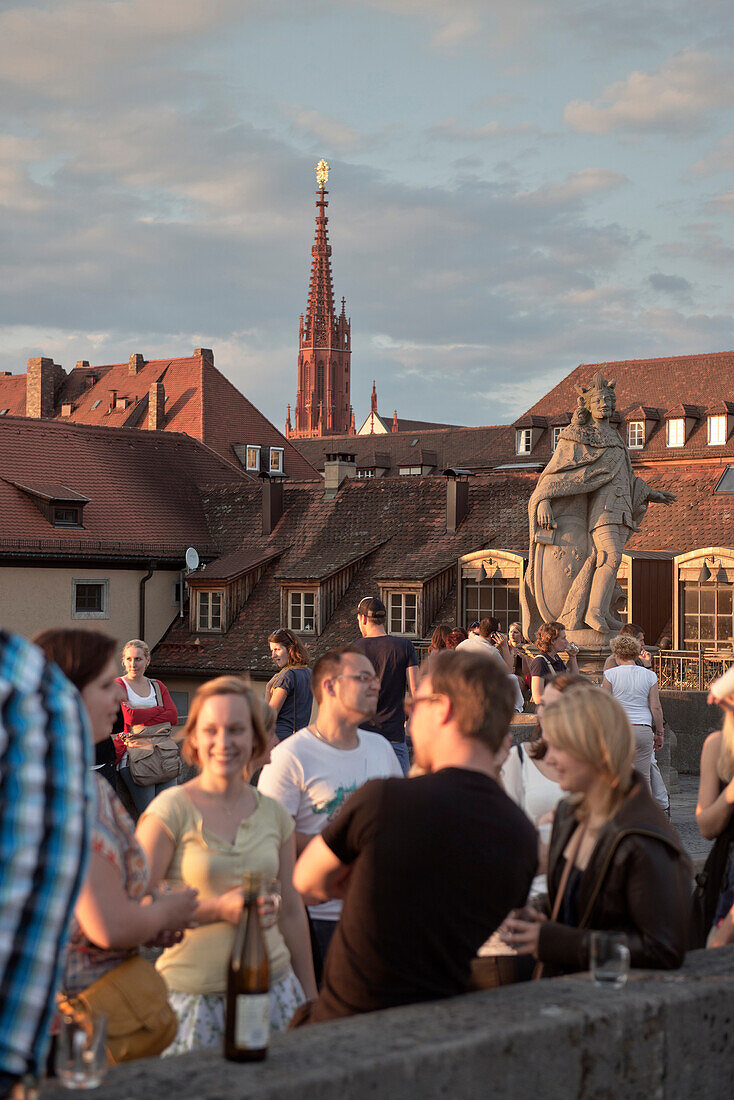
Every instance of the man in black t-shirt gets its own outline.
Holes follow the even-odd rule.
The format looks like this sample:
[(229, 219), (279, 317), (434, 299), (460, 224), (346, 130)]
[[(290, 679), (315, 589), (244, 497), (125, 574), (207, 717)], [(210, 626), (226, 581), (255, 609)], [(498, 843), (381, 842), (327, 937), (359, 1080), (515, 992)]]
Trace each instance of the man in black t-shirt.
[(387, 635), (385, 625), (387, 615), (385, 605), (377, 597), (365, 597), (358, 605), (357, 616), (361, 639), (354, 643), (354, 648), (365, 654), (372, 663), (380, 679), (380, 690), (376, 715), (373, 723), (362, 723), (362, 728), (382, 734), (391, 744), (406, 775), (410, 764), (405, 738), (405, 719), (404, 700), (407, 687), (413, 694), (417, 680), (418, 658), (413, 644), (409, 639)]
[(310, 1011), (311, 1022), (460, 994), (468, 988), (472, 958), (512, 908), (524, 905), (537, 864), (537, 836), (528, 818), (503, 791), (496, 780), (507, 749), (514, 694), (506, 674), (480, 655), (444, 650), (433, 657), (409, 705), (415, 762), (428, 773), (406, 783), (391, 779), (370, 781), (352, 796), (336, 819), (306, 847), (296, 865), (293, 882), (309, 903), (344, 897), (343, 914), (327, 955), (322, 991)]

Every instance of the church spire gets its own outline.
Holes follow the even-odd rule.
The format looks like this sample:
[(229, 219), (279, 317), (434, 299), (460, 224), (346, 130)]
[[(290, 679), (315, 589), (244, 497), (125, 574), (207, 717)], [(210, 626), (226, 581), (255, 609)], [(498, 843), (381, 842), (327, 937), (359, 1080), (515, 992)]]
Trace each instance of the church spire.
[(325, 212), (328, 203), (326, 196), (325, 184), (328, 179), (329, 166), (322, 158), (316, 169), (319, 186), (317, 192), (316, 205), (317, 211), (314, 243), (311, 250), (312, 260), (304, 333), (305, 339), (314, 338), (318, 347), (328, 346), (328, 336), (334, 324), (334, 302), (331, 267), (331, 247), (328, 241), (327, 218)]
[(341, 299), (341, 312), (337, 317), (335, 310), (331, 266), (331, 248), (328, 238), (326, 210), (328, 206), (326, 184), (329, 174), (329, 165), (322, 158), (317, 165), (316, 222), (306, 312), (301, 317), (299, 329), (298, 391), (295, 409), (295, 425), (291, 436), (295, 438), (349, 434), (351, 421), (350, 386), (351, 326), (346, 314), (345, 299)]

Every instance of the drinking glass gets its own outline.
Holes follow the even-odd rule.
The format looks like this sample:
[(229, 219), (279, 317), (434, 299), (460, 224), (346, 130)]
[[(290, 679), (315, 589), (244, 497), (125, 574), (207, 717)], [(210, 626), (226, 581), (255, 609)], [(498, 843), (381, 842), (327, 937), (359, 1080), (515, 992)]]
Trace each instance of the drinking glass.
[(621, 988), (626, 983), (630, 965), (630, 954), (626, 936), (622, 934), (595, 931), (590, 934), (590, 969), (595, 985), (616, 988)]
[(261, 882), (258, 898), (258, 906), (262, 927), (266, 929), (271, 927), (277, 923), (279, 915), (281, 902), (281, 885), (279, 879), (275, 878), (271, 879), (263, 878)]
[(84, 1090), (96, 1088), (101, 1084), (108, 1066), (108, 1061), (105, 1046), (107, 1018), (102, 1013), (94, 1016), (80, 1011), (74, 1016), (65, 1015), (60, 1019), (55, 1058), (55, 1069), (61, 1085), (66, 1088)]

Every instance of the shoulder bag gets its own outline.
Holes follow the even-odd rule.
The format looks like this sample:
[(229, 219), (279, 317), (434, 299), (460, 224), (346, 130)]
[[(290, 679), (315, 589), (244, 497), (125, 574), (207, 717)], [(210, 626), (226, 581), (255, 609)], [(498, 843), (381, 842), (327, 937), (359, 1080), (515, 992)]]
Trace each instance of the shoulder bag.
[[(178, 777), (181, 769), (179, 749), (172, 737), (172, 727), (170, 722), (148, 725), (136, 724), (123, 738), (127, 750), (131, 777), (138, 786), (148, 786), (167, 782)], [(152, 680), (158, 707), (163, 705), (160, 686), (157, 680)]]
[(153, 965), (139, 955), (135, 955), (108, 972), (79, 994), (70, 998), (59, 995), (58, 1007), (62, 1014), (77, 1018), (88, 1014), (93, 1016), (103, 1014), (107, 1017), (107, 1037), (106, 1050), (111, 1063), (115, 1064), (158, 1055), (168, 1047), (176, 1036), (178, 1024), (177, 1016), (168, 1002), (165, 982)]

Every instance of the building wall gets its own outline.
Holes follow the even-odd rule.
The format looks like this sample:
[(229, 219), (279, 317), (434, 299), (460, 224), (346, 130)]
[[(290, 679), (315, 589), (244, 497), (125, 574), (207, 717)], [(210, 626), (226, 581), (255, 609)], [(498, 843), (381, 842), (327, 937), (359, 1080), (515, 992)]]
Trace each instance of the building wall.
[[(0, 566), (0, 626), (28, 637), (44, 628), (76, 626), (104, 631), (122, 642), (139, 635), (139, 601), (140, 581), (147, 572), (144, 568), (134, 569), (92, 568), (82, 563), (71, 567)], [(173, 602), (173, 585), (180, 578), (177, 570), (157, 570), (146, 584), (146, 619), (145, 640), (151, 647), (157, 643), (178, 612)], [(109, 618), (77, 618), (72, 615), (73, 580), (109, 580)]]

